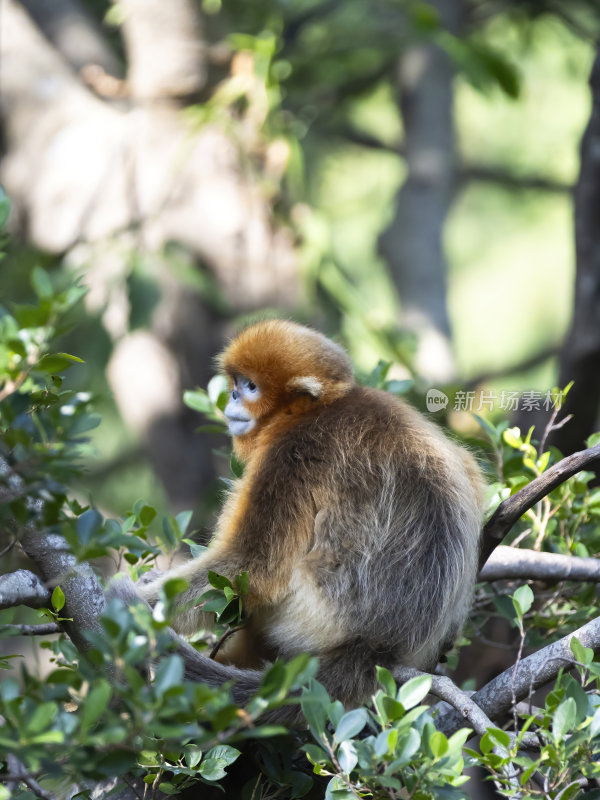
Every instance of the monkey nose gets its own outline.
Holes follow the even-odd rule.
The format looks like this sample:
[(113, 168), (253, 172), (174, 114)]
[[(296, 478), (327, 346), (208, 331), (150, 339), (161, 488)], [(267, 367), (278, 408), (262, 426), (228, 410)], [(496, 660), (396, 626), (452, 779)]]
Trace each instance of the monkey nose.
[(231, 399), (235, 401), (239, 399), (240, 395), (239, 392), (234, 389), (235, 390), (231, 390)]

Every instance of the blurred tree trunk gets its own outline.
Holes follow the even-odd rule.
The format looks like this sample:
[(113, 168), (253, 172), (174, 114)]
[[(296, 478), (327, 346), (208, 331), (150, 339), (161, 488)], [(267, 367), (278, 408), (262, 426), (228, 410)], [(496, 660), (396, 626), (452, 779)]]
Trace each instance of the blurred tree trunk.
[[(452, 199), (456, 178), (453, 117), (453, 69), (447, 54), (432, 41), (427, 40), (406, 50), (399, 59), (397, 74), (397, 90), (404, 128), (404, 150), (408, 175), (398, 195), (395, 218), (380, 238), (380, 249), (388, 263), (399, 293), (403, 312), (401, 324), (417, 334), (419, 339), (416, 363), (417, 371), (431, 381), (444, 382), (453, 378), (455, 369), (450, 342), (450, 326), (446, 301), (447, 297), (446, 264), (443, 247), (443, 228)], [(455, 33), (460, 27), (463, 12), (461, 0), (435, 0), (429, 4), (436, 9), (444, 27)]]
[(584, 448), (587, 437), (599, 428), (600, 390), (600, 51), (598, 49), (590, 79), (592, 105), (590, 119), (582, 140), (580, 172), (574, 199), (576, 268), (575, 291), (572, 323), (560, 356), (559, 384), (561, 388), (573, 379), (574, 385), (565, 401), (564, 413), (573, 414), (573, 420), (552, 434), (551, 440), (563, 453), (568, 454)]
[[(249, 159), (222, 127), (206, 123), (192, 127), (180, 112), (190, 98), (208, 90), (202, 19), (195, 0), (123, 0), (123, 36), (127, 78), (120, 80), (119, 65), (101, 31), (74, 0), (4, 0), (2, 11), (1, 41), (3, 154), (0, 163), (0, 178), (13, 200), (17, 224), (35, 247), (65, 257), (65, 261), (86, 274), (88, 308), (99, 313), (115, 347), (108, 368), (109, 381), (124, 419), (139, 435), (175, 509), (194, 507), (214, 472), (209, 442), (193, 434), (199, 418), (181, 406), (183, 389), (206, 384), (232, 315), (266, 306), (290, 307), (297, 299), (298, 285), (292, 239), (284, 229), (273, 228), (271, 203), (256, 177), (244, 166)], [(158, 301), (147, 327), (134, 330), (129, 280), (137, 268), (155, 288)], [(246, 63), (248, 90), (259, 96), (261, 87)], [(175, 262), (165, 245), (177, 242)], [(203, 292), (193, 287), (201, 281), (213, 289)], [(82, 37), (91, 43), (87, 51), (78, 45)], [(182, 270), (188, 279), (176, 277), (175, 266)], [(256, 117), (253, 131), (258, 131), (263, 119)]]

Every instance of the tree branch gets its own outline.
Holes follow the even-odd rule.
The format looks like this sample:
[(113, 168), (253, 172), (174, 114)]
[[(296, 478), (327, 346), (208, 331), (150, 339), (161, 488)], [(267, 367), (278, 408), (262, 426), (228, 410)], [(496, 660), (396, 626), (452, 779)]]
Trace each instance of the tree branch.
[(122, 77), (123, 67), (109, 46), (98, 24), (77, 0), (19, 0), (22, 5), (47, 38), (77, 72), (89, 65), (96, 65), (109, 74)]
[(503, 377), (506, 377), (523, 372), (528, 371), (552, 358), (557, 357), (561, 349), (557, 343), (545, 346), (537, 352), (526, 357), (520, 362), (509, 364), (494, 370), (489, 370), (481, 372), (468, 379), (465, 384), (466, 390), (473, 390), (481, 384)]
[[(458, 688), (448, 676), (429, 675), (432, 679), (431, 694), (447, 702), (472, 726), (476, 733), (483, 734), (489, 728), (494, 726), (493, 722), (471, 698), (465, 692)], [(412, 678), (428, 674), (412, 667), (403, 667), (394, 671), (394, 677), (403, 683)]]
[(493, 551), (500, 543), (513, 526), (524, 513), (561, 484), (578, 472), (588, 466), (600, 461), (600, 443), (586, 450), (575, 453), (561, 460), (518, 492), (501, 503), (483, 529), (479, 563), (480, 569), (484, 566)]
[(123, 33), (129, 58), (129, 78), (133, 97), (145, 101), (181, 97), (197, 92), (204, 86), (206, 78), (205, 55), (201, 19), (198, 7), (192, 0), (169, 0), (168, 4), (160, 0), (123, 0), (122, 4), (126, 15), (123, 27)]
[(600, 559), (578, 557), (511, 547), (501, 545), (497, 547), (491, 555), (479, 574), (479, 579), (488, 582), (505, 579), (523, 579), (540, 580), (550, 583), (566, 580), (577, 581), (600, 581)]
[(0, 782), (11, 784), (21, 783), (25, 784), (32, 793), (43, 800), (54, 800), (54, 795), (44, 790), (31, 774), (27, 770), (20, 760), (14, 754), (7, 754), (6, 758), (6, 762), (8, 769), (8, 774), (0, 775)]
[(27, 570), (21, 569), (14, 572), (0, 576), (0, 609), (10, 608), (19, 605), (23, 605), (34, 608), (48, 607), (51, 593), (38, 576)]
[(38, 625), (14, 624), (0, 625), (0, 634), (6, 632), (11, 633), (16, 636), (43, 636), (61, 633), (61, 629), (57, 623), (47, 623)]
[(105, 598), (103, 590), (90, 565), (86, 563), (78, 563), (70, 551), (68, 544), (64, 538), (55, 534), (48, 534), (35, 530), (28, 530), (21, 536), (21, 544), (26, 553), (39, 568), (48, 586), (60, 585), (65, 594), (66, 602), (60, 614), (68, 619), (61, 624), (78, 649), (83, 652), (89, 647), (85, 634), (85, 630), (100, 630), (98, 616), (105, 607)]
[[(596, 653), (600, 648), (600, 616), (570, 634), (521, 661), (515, 666), (511, 666), (470, 697), (470, 700), (492, 719), (498, 719), (511, 709), (514, 699), (521, 700), (546, 683), (555, 678), (561, 668), (573, 666), (577, 662), (570, 648), (571, 638), (576, 637), (584, 647), (591, 647)], [(464, 724), (464, 717), (455, 710), (440, 715), (436, 723), (437, 727), (449, 736)]]
[(571, 194), (573, 190), (573, 185), (567, 182), (557, 181), (540, 175), (521, 175), (512, 173), (501, 166), (478, 164), (465, 164), (459, 172), (459, 180), (464, 183), (475, 181), (492, 183), (500, 186), (508, 190), (533, 190), (561, 194)]

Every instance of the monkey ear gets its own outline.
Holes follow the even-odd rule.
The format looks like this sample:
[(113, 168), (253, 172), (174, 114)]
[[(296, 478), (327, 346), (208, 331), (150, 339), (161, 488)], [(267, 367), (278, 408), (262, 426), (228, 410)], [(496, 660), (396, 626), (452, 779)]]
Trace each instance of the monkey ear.
[(286, 388), (290, 391), (308, 394), (315, 399), (320, 399), (323, 395), (324, 389), (323, 385), (319, 379), (313, 376), (298, 376), (289, 380)]

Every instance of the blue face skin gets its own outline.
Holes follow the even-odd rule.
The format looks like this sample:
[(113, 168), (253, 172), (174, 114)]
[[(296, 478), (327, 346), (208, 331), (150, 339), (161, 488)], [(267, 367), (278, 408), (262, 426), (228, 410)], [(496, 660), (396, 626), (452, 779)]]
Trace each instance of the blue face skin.
[(254, 402), (260, 398), (260, 391), (256, 385), (249, 379), (238, 375), (233, 382), (233, 387), (230, 393), (230, 399), (224, 411), (225, 416), (228, 422), (229, 431), (232, 436), (242, 436), (250, 432), (256, 426), (256, 421), (242, 402), (250, 403)]

